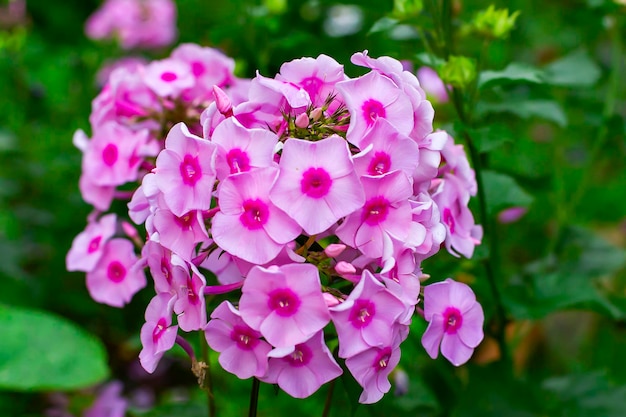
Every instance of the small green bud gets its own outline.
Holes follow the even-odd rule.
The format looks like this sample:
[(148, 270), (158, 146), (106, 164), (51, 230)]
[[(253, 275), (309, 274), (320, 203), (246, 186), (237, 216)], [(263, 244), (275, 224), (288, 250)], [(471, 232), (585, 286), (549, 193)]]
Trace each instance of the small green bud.
[(266, 8), (270, 14), (277, 15), (284, 14), (287, 10), (287, 0), (263, 0), (263, 4)]
[(491, 38), (500, 39), (506, 38), (514, 27), (516, 20), (520, 13), (519, 10), (509, 15), (509, 9), (496, 9), (493, 4), (486, 9), (478, 13), (474, 18), (472, 22), (473, 29), (477, 32), (483, 35)]
[(448, 61), (439, 68), (439, 74), (443, 82), (457, 88), (463, 89), (469, 86), (476, 78), (476, 65), (473, 59), (462, 56), (450, 56)]
[(394, 0), (394, 4), (392, 13), (392, 17), (400, 20), (417, 16), (422, 11), (423, 7), (423, 0)]

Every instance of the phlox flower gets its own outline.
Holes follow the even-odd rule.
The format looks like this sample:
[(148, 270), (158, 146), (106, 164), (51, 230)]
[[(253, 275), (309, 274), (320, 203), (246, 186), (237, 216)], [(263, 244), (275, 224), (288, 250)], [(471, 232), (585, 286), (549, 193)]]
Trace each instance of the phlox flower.
[[(277, 174), (277, 168), (264, 168), (253, 171), (230, 176), (220, 184), (218, 196), (220, 210), (213, 219), (211, 227), (212, 236), (216, 244), (229, 253), (246, 261), (258, 264), (264, 264), (275, 258), (287, 242), (293, 241), (300, 233), (301, 228), (286, 214), (270, 201), (268, 194)], [(242, 239), (247, 243), (242, 245)]]
[(481, 225), (475, 225), (473, 216), (468, 207), (469, 197), (469, 193), (461, 181), (456, 176), (446, 173), (443, 179), (432, 196), (433, 199), (437, 204), (441, 213), (441, 221), (445, 225), (447, 234), (445, 241), (445, 245), (448, 252), (457, 257), (461, 254), (467, 258), (471, 258), (476, 245), (480, 244), (483, 232)]
[(74, 240), (71, 248), (66, 257), (66, 266), (68, 271), (79, 271), (88, 272), (94, 269), (103, 254), (105, 242), (114, 235), (117, 222), (115, 214), (106, 214), (96, 221), (90, 221), (84, 231), (77, 235)]
[(360, 145), (363, 152), (355, 155), (354, 160), (355, 169), (359, 175), (379, 176), (397, 170), (401, 170), (411, 176), (418, 166), (419, 158), (419, 148), (415, 141), (406, 136), (401, 134), (385, 119), (380, 119), (376, 120), (372, 128), (364, 137)]
[(208, 239), (208, 235), (202, 217), (202, 213), (198, 211), (191, 211), (180, 216), (176, 216), (169, 209), (164, 208), (155, 210), (153, 218), (153, 225), (156, 232), (151, 235), (151, 239), (156, 240), (163, 246), (179, 256), (186, 261), (190, 261), (194, 255), (196, 245)]
[(94, 135), (84, 154), (82, 162), (82, 171), (84, 176), (88, 177), (90, 182), (99, 186), (117, 186), (137, 179), (139, 166), (145, 153), (150, 136), (147, 130), (142, 130), (135, 132), (115, 122), (106, 122), (94, 130)]
[(336, 231), (336, 235), (345, 243), (360, 250), (364, 254), (372, 258), (382, 258), (386, 259), (391, 256), (391, 252), (393, 248), (392, 238), (401, 241), (405, 240), (410, 232), (411, 220), (411, 208), (408, 200), (412, 193), (412, 183), (403, 171), (395, 171), (383, 176), (377, 177), (364, 176), (361, 179), (366, 196), (366, 200), (361, 209), (349, 215)]
[(176, 299), (170, 293), (160, 293), (153, 298), (148, 305), (145, 314), (146, 323), (141, 327), (140, 337), (143, 347), (139, 355), (139, 359), (142, 366), (148, 373), (153, 373), (164, 353), (169, 350), (174, 346), (178, 330), (178, 326), (172, 324), (173, 305)]
[(376, 71), (372, 71), (361, 77), (337, 83), (336, 88), (341, 94), (350, 113), (350, 123), (347, 133), (347, 141), (361, 148), (362, 139), (378, 118), (387, 119), (399, 133), (406, 135), (410, 133), (414, 125), (412, 107), (410, 102), (406, 95), (396, 86), (392, 80)]
[(176, 300), (173, 307), (174, 312), (177, 314), (178, 323), (181, 329), (186, 332), (202, 329), (207, 324), (206, 311), (206, 307), (204, 293), (204, 289), (206, 285), (206, 279), (192, 263), (185, 269), (185, 273), (175, 273), (173, 277), (173, 285), (177, 292)]
[(439, 170), (440, 177), (446, 173), (450, 173), (459, 179), (471, 196), (475, 196), (477, 192), (477, 185), (474, 171), (470, 166), (463, 145), (459, 144), (455, 144), (454, 139), (450, 135), (446, 133), (447, 138), (445, 145), (441, 151), (442, 158), (445, 163)]
[(228, 301), (224, 301), (211, 313), (211, 319), (204, 329), (206, 341), (212, 349), (220, 353), (218, 360), (225, 370), (236, 375), (241, 379), (246, 379), (253, 376), (261, 377), (266, 374), (268, 366), (268, 353), (273, 349), (267, 342), (261, 339), (261, 334), (244, 323), (238, 310)]
[(482, 340), (484, 336), (482, 327), (484, 322), (484, 314), (482, 309), (470, 287), (463, 283), (456, 282), (449, 278), (444, 281), (429, 285), (424, 288), (424, 317), (430, 323), (422, 338), (422, 344), (431, 358), (436, 359), (441, 345), (441, 354), (455, 366), (460, 366), (469, 360), (474, 350)]
[(96, 398), (89, 408), (83, 411), (82, 417), (125, 417), (128, 405), (128, 401), (122, 396), (123, 388), (121, 381), (112, 381), (99, 389)]
[(290, 347), (306, 341), (330, 321), (330, 315), (321, 291), (320, 277), (316, 266), (309, 264), (289, 264), (265, 268), (257, 266), (251, 269), (244, 282), (239, 307), (242, 318), (251, 328), (260, 332), (270, 344), (276, 347)]
[(191, 134), (184, 123), (178, 123), (168, 133), (165, 144), (165, 149), (161, 151), (156, 160), (155, 180), (164, 197), (165, 202), (174, 215), (180, 216), (192, 210), (208, 210), (211, 205), (212, 192), (216, 177), (215, 167), (216, 145), (208, 141)]
[(339, 356), (343, 358), (349, 358), (372, 347), (379, 347), (391, 345), (396, 320), (405, 312), (405, 304), (383, 285), (371, 272), (364, 270), (360, 280), (346, 300), (330, 309), (332, 319), (337, 331), (339, 342)]
[(143, 270), (134, 266), (138, 260), (133, 249), (133, 245), (128, 239), (114, 238), (107, 241), (104, 247), (102, 256), (94, 269), (87, 273), (86, 280), (87, 288), (91, 296), (95, 301), (115, 307), (122, 307), (130, 301), (134, 294), (146, 285), (146, 278)]
[(276, 79), (294, 84), (304, 89), (308, 94), (314, 107), (318, 107), (322, 106), (330, 95), (334, 94), (334, 85), (338, 82), (345, 80), (347, 78), (344, 73), (343, 66), (327, 55), (321, 54), (316, 58), (307, 57), (290, 61), (281, 65), (279, 74), (277, 74)]
[(326, 230), (341, 218), (361, 208), (365, 199), (364, 191), (356, 173), (346, 141), (336, 134), (317, 142), (310, 142), (298, 139), (290, 139), (285, 142), (279, 165), (280, 172), (270, 192), (270, 200), (291, 217), (310, 235), (321, 233)]
[(425, 91), (427, 95), (434, 99), (438, 103), (446, 103), (449, 99), (445, 85), (435, 70), (429, 67), (422, 66), (417, 72), (417, 77), (420, 82), (420, 84)]
[(359, 402), (367, 404), (378, 402), (390, 389), (391, 385), (388, 378), (390, 374), (400, 361), (401, 352), (399, 346), (401, 341), (407, 336), (397, 331), (393, 338), (393, 341), (388, 344), (381, 346), (372, 347), (346, 359), (346, 366), (359, 384), (363, 387), (363, 391), (359, 398)]
[(275, 383), (288, 394), (296, 398), (305, 398), (311, 395), (323, 385), (342, 374), (341, 367), (337, 364), (323, 339), (323, 332), (319, 331), (306, 341), (297, 345), (274, 349), (268, 354), (270, 358), (268, 372), (261, 380), (268, 383)]
[(179, 97), (182, 91), (190, 88), (194, 85), (195, 81), (194, 75), (192, 74), (190, 66), (184, 62), (173, 58), (169, 58), (158, 61), (154, 61), (147, 65), (145, 69), (145, 83), (150, 88), (160, 97), (167, 97), (174, 98)]
[(258, 128), (248, 129), (231, 117), (219, 124), (214, 131), (211, 137), (211, 142), (217, 145), (216, 169), (218, 179), (223, 179), (229, 175), (248, 171), (254, 168), (267, 167), (275, 165), (273, 161), (274, 149), (278, 141), (277, 135), (267, 130)]

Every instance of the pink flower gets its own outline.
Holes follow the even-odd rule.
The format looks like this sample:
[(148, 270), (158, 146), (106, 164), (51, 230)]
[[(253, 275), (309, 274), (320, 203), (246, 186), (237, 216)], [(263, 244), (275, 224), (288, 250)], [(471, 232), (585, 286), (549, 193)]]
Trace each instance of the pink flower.
[(105, 243), (114, 235), (117, 223), (115, 214), (108, 214), (103, 216), (97, 221), (90, 221), (85, 230), (75, 237), (71, 248), (66, 257), (67, 271), (79, 271), (88, 272), (94, 269), (96, 265), (102, 256)]
[(146, 285), (146, 278), (143, 270), (135, 267), (137, 260), (132, 243), (127, 239), (115, 238), (108, 241), (105, 245), (102, 256), (95, 268), (86, 274), (87, 287), (91, 296), (95, 301), (117, 307), (122, 307), (130, 301), (134, 294)]
[(141, 328), (140, 336), (143, 347), (139, 355), (139, 359), (142, 366), (148, 373), (153, 373), (164, 353), (169, 350), (174, 346), (178, 330), (178, 326), (172, 324), (173, 305), (176, 299), (170, 293), (160, 293), (153, 298), (148, 305), (145, 314), (146, 323)]
[(128, 401), (122, 397), (123, 387), (121, 382), (117, 381), (113, 381), (102, 387), (98, 390), (96, 398), (90, 407), (83, 412), (82, 417), (125, 417), (128, 405)]
[(156, 162), (156, 182), (163, 195), (165, 202), (174, 215), (179, 217), (192, 210), (208, 210), (211, 206), (212, 192), (216, 177), (215, 166), (216, 145), (210, 142), (191, 134), (185, 124), (179, 123), (170, 130), (166, 139), (165, 148), (159, 155)]
[(499, 212), (497, 217), (499, 222), (504, 224), (517, 222), (520, 219), (528, 212), (527, 208), (519, 206), (511, 207), (503, 210)]
[(261, 377), (266, 374), (268, 366), (268, 353), (273, 349), (268, 343), (261, 339), (261, 334), (251, 328), (242, 320), (239, 311), (228, 301), (224, 301), (211, 313), (211, 319), (204, 329), (206, 341), (212, 349), (220, 353), (218, 360), (225, 370), (236, 375), (241, 379), (246, 379), (253, 376)]
[(306, 341), (330, 321), (330, 315), (321, 291), (320, 277), (316, 266), (309, 264), (289, 264), (265, 268), (257, 266), (251, 269), (247, 276), (242, 288), (242, 294), (239, 307), (243, 320), (252, 328), (260, 332), (270, 344), (276, 347), (289, 347)]
[(190, 68), (185, 62), (171, 58), (153, 62), (147, 65), (145, 69), (145, 84), (152, 89), (155, 93), (161, 97), (170, 97), (174, 98), (179, 97), (183, 90), (191, 88), (194, 84), (195, 80)]
[(438, 75), (436, 71), (429, 67), (423, 66), (417, 72), (417, 77), (419, 80), (421, 86), (427, 94), (429, 96), (439, 103), (446, 103), (449, 99), (445, 84)]
[(298, 139), (289, 139), (285, 143), (279, 165), (280, 173), (270, 192), (270, 198), (273, 203), (284, 211), (300, 225), (310, 235), (321, 233), (326, 230), (341, 218), (361, 208), (365, 199), (363, 189), (355, 171), (346, 141), (336, 134), (317, 142), (310, 142)]
[(177, 314), (178, 324), (183, 331), (188, 332), (203, 329), (207, 322), (206, 313), (206, 307), (204, 295), (204, 289), (206, 285), (206, 281), (204, 277), (195, 266), (190, 265), (191, 273), (187, 270), (182, 274), (174, 274), (173, 284), (177, 291), (177, 297), (173, 308), (175, 313)]
[(411, 103), (407, 97), (392, 80), (376, 71), (373, 71), (359, 78), (341, 82), (336, 85), (336, 89), (340, 92), (350, 112), (350, 123), (347, 133), (347, 139), (354, 145), (361, 147), (362, 140), (368, 130), (372, 128), (376, 120), (380, 118), (387, 119), (400, 134), (408, 135), (414, 127), (414, 117)]
[(334, 379), (343, 373), (341, 368), (333, 358), (323, 339), (323, 332), (319, 331), (308, 340), (297, 345), (274, 349), (267, 355), (270, 357), (267, 375), (260, 379), (265, 382), (276, 384), (291, 396), (297, 398), (306, 398), (318, 390), (320, 386)]
[(395, 321), (405, 312), (405, 304), (393, 294), (369, 272), (364, 270), (361, 279), (345, 301), (330, 309), (333, 322), (337, 330), (339, 341), (339, 356), (343, 358), (349, 358), (372, 347), (377, 347), (391, 345)]
[[(212, 235), (216, 244), (229, 253), (246, 261), (258, 264), (264, 264), (274, 259), (288, 242), (292, 241), (300, 234), (301, 228), (288, 216), (271, 202), (268, 195), (277, 173), (276, 168), (264, 168), (252, 171), (230, 176), (221, 183), (218, 194), (220, 211), (215, 216), (212, 222)], [(242, 244), (242, 239), (246, 239), (246, 244)]]
[(440, 345), (443, 356), (456, 366), (460, 366), (469, 360), (474, 350), (480, 343), (484, 337), (483, 333), (484, 313), (473, 292), (466, 284), (456, 282), (449, 278), (444, 281), (429, 285), (424, 288), (424, 317), (429, 323), (428, 327), (422, 338), (422, 344), (431, 358), (435, 359), (438, 355)]

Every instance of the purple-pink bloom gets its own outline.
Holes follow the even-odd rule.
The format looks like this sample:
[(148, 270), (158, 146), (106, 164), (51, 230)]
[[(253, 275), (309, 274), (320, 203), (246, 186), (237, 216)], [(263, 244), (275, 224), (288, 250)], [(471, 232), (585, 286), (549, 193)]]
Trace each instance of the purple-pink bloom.
[(433, 98), (437, 103), (446, 103), (449, 99), (445, 84), (443, 82), (435, 70), (429, 67), (419, 67), (419, 69), (416, 74), (421, 86), (429, 97)]
[[(220, 211), (215, 216), (212, 222), (212, 235), (216, 244), (229, 253), (251, 263), (264, 264), (274, 259), (288, 242), (292, 241), (300, 234), (301, 228), (286, 214), (271, 202), (268, 194), (278, 172), (276, 168), (263, 168), (227, 177), (220, 185), (218, 195)], [(242, 239), (247, 243), (242, 245)]]
[(481, 305), (477, 302), (474, 294), (468, 285), (453, 280), (449, 278), (444, 281), (429, 285), (424, 288), (424, 318), (430, 323), (422, 338), (422, 344), (431, 358), (436, 359), (441, 345), (441, 354), (455, 366), (460, 366), (469, 360), (474, 350), (480, 343), (484, 336), (483, 332), (484, 314)]
[(203, 329), (207, 322), (206, 313), (206, 305), (204, 295), (204, 289), (206, 285), (206, 280), (196, 267), (190, 264), (191, 272), (188, 270), (183, 274), (174, 274), (173, 284), (177, 291), (177, 297), (173, 307), (174, 311), (177, 315), (178, 323), (182, 330), (188, 332)]
[(270, 192), (270, 200), (291, 217), (310, 235), (321, 233), (326, 230), (341, 218), (361, 208), (365, 199), (364, 192), (354, 168), (347, 142), (336, 134), (325, 139), (315, 142), (289, 138), (285, 143), (279, 165), (280, 172)]
[(179, 97), (184, 90), (191, 88), (194, 84), (195, 80), (190, 67), (187, 63), (173, 58), (169, 58), (158, 61), (154, 61), (146, 66), (144, 75), (146, 85), (154, 91), (158, 96), (163, 97), (175, 98)]
[(330, 315), (321, 291), (321, 284), (317, 267), (310, 264), (288, 264), (266, 268), (258, 266), (253, 267), (248, 274), (243, 285), (239, 308), (243, 319), (250, 327), (261, 332), (267, 341), (276, 347), (289, 347), (306, 341), (330, 321)]
[(112, 381), (99, 389), (96, 398), (90, 407), (83, 412), (82, 417), (125, 417), (128, 402), (122, 395), (123, 387), (121, 381)]
[(88, 272), (94, 269), (103, 254), (104, 243), (114, 235), (116, 228), (116, 215), (111, 213), (103, 216), (96, 221), (90, 221), (84, 231), (77, 235), (74, 240), (71, 248), (66, 257), (66, 266), (68, 271), (79, 271)]
[(159, 155), (156, 162), (156, 182), (163, 195), (165, 202), (174, 215), (179, 217), (192, 210), (208, 210), (211, 206), (212, 192), (216, 177), (215, 166), (215, 160), (217, 149), (215, 144), (191, 134), (184, 123), (179, 123), (170, 130), (166, 139), (165, 148)]
[(293, 397), (298, 398), (306, 398), (318, 390), (321, 386), (342, 374), (341, 367), (337, 364), (323, 339), (323, 331), (319, 331), (303, 343), (272, 350), (269, 354), (270, 358), (268, 372), (261, 380), (265, 382), (278, 384), (280, 388)]
[(368, 271), (364, 270), (360, 280), (346, 300), (330, 309), (333, 322), (336, 328), (339, 340), (339, 356), (343, 358), (349, 358), (372, 347), (379, 347), (391, 345), (394, 327), (397, 320), (405, 311), (405, 304), (390, 291)]
[(173, 306), (176, 298), (168, 293), (158, 293), (150, 302), (147, 307), (145, 314), (146, 323), (141, 327), (140, 337), (143, 347), (139, 355), (139, 359), (142, 366), (148, 373), (153, 373), (164, 353), (169, 350), (174, 346), (178, 329), (177, 325), (172, 326), (172, 322)]
[(135, 266), (138, 259), (134, 252), (133, 245), (128, 239), (115, 238), (107, 241), (104, 247), (102, 256), (94, 269), (87, 273), (86, 280), (87, 288), (91, 296), (95, 301), (117, 307), (122, 307), (130, 301), (134, 294), (147, 285), (144, 270)]
[(218, 360), (224, 369), (242, 379), (253, 377), (261, 377), (266, 374), (268, 366), (268, 353), (273, 349), (267, 342), (261, 339), (261, 334), (248, 326), (241, 318), (240, 312), (228, 301), (224, 301), (211, 313), (211, 319), (204, 329), (206, 341), (212, 349), (220, 353)]
[(354, 145), (361, 147), (361, 142), (368, 130), (372, 128), (377, 119), (384, 118), (401, 134), (408, 135), (414, 127), (414, 118), (412, 105), (407, 96), (392, 80), (376, 71), (373, 71), (361, 77), (337, 83), (336, 88), (341, 94), (350, 112), (350, 123), (347, 133), (347, 140)]

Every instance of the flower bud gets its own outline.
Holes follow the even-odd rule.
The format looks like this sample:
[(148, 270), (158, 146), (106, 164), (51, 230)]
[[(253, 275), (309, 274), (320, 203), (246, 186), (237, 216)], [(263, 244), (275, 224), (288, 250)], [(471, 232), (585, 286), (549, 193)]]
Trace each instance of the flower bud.
[(339, 261), (335, 266), (335, 271), (340, 275), (347, 275), (356, 273), (356, 268), (350, 263), (343, 261)]
[(519, 10), (510, 15), (508, 9), (496, 9), (492, 3), (487, 9), (480, 12), (476, 15), (472, 22), (472, 25), (475, 31), (487, 37), (498, 39), (506, 38), (514, 27), (516, 20), (520, 13)]
[(218, 111), (226, 117), (229, 117), (233, 115), (232, 106), (230, 99), (224, 91), (215, 84), (213, 87), (213, 94), (215, 98)]
[(440, 75), (443, 82), (457, 88), (466, 88), (473, 82), (476, 77), (476, 64), (472, 59), (462, 56), (450, 56), (448, 61), (440, 68)]
[(296, 127), (303, 129), (307, 128), (309, 124), (309, 117), (306, 113), (302, 113), (296, 117), (295, 122)]
[(318, 107), (311, 111), (310, 116), (313, 121), (318, 121), (323, 116), (323, 112), (322, 108)]
[(324, 253), (329, 257), (333, 258), (339, 255), (346, 249), (346, 245), (342, 244), (330, 244), (325, 248)]

